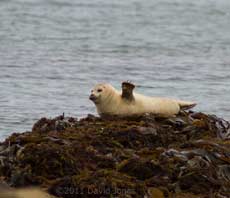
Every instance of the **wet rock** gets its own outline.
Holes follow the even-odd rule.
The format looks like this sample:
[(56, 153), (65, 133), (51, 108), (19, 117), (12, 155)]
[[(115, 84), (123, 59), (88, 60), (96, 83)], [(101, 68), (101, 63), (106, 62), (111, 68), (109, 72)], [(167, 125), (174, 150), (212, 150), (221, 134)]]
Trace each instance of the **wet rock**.
[(163, 193), (160, 189), (156, 188), (149, 188), (148, 190), (149, 198), (157, 198), (155, 197), (160, 198), (164, 198), (165, 197)]
[(0, 192), (0, 197), (3, 198), (32, 198), (30, 197), (37, 198), (54, 198), (54, 196), (48, 195), (50, 194), (44, 192), (40, 189), (34, 188), (30, 188), (26, 189), (22, 189), (16, 190), (11, 189), (7, 190), (8, 189), (2, 189)]

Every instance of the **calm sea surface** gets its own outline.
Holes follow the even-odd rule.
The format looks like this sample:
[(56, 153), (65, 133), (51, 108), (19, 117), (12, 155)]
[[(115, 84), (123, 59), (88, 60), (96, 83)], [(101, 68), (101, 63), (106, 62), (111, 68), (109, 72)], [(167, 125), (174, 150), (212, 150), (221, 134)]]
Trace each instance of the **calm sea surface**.
[(81, 117), (89, 113), (96, 113), (94, 106), (88, 99), (89, 91), (94, 84), (100, 82), (109, 82), (119, 89), (122, 80), (130, 80), (137, 84), (137, 91), (146, 95), (163, 96), (196, 101), (198, 105), (195, 110), (206, 112), (230, 119), (230, 0), (193, 0), (118, 0), (114, 1), (100, 0), (0, 0), (0, 139), (4, 139), (13, 132), (19, 132), (31, 129), (33, 123), (42, 116), (51, 117), (63, 114)]

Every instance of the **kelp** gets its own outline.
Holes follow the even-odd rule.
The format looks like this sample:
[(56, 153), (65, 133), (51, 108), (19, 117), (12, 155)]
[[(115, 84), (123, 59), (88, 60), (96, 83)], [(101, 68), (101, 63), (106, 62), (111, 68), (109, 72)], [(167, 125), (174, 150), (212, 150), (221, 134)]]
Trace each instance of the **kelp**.
[(153, 115), (146, 115), (122, 118), (118, 117), (105, 117), (101, 118), (91, 115), (81, 119), (66, 117), (62, 115), (52, 119), (42, 118), (34, 124), (31, 132), (13, 134), (0, 144), (0, 180), (15, 188), (35, 186), (42, 188), (54, 196), (67, 198), (78, 197), (87, 198), (108, 197), (131, 198), (155, 198), (206, 197), (227, 198), (230, 194), (230, 123), (213, 115), (189, 111), (191, 112), (182, 112), (177, 116), (169, 118), (160, 118)]

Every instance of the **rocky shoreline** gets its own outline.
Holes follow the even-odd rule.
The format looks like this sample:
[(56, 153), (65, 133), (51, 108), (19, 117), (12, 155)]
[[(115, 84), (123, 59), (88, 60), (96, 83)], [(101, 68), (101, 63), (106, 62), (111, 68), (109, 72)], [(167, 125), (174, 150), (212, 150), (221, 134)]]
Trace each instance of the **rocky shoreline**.
[(197, 112), (182, 112), (174, 118), (157, 118), (152, 115), (128, 118), (101, 118), (90, 115), (83, 119), (71, 118), (66, 118), (62, 115), (53, 119), (42, 118), (34, 124), (32, 131), (12, 135), (0, 144), (0, 181), (6, 183), (10, 186), (16, 188), (36, 186), (56, 197), (73, 198), (77, 197), (88, 198), (116, 197), (123, 198), (167, 198), (198, 197), (202, 198), (209, 197), (226, 198), (230, 197), (230, 123), (215, 116)]

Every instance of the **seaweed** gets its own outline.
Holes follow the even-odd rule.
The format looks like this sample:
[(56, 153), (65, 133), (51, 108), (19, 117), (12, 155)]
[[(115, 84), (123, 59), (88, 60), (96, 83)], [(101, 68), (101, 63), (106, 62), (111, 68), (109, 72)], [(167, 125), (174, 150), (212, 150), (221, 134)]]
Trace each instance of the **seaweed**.
[(188, 111), (171, 118), (160, 118), (153, 115), (144, 115), (133, 117), (99, 117), (91, 115), (81, 119), (66, 117), (62, 115), (52, 119), (42, 118), (35, 123), (31, 132), (13, 134), (0, 144), (0, 180), (15, 188), (35, 186), (41, 188), (54, 196), (68, 198), (76, 197), (89, 198), (115, 197), (124, 198), (149, 198), (153, 197), (164, 198), (199, 197), (203, 198), (207, 197), (228, 198), (230, 194), (230, 126), (229, 122), (213, 115), (209, 115), (199, 112)]

